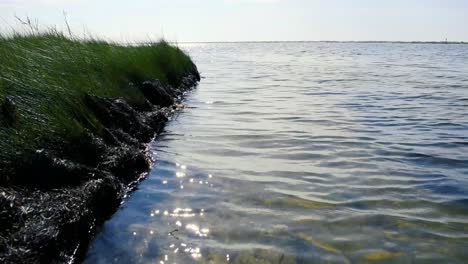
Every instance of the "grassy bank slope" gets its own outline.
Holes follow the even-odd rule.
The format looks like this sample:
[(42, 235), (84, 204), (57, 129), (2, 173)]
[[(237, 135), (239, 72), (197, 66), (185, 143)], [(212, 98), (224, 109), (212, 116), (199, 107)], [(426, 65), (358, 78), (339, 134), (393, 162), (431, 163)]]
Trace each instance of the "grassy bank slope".
[(15, 173), (14, 168), (19, 159), (27, 159), (30, 154), (46, 145), (58, 145), (71, 142), (81, 137), (85, 130), (89, 130), (98, 135), (102, 133), (102, 124), (86, 106), (85, 95), (89, 95), (110, 98), (121, 98), (133, 105), (143, 104), (146, 99), (137, 87), (143, 81), (158, 79), (162, 82), (176, 87), (184, 75), (194, 67), (190, 58), (179, 49), (163, 41), (139, 46), (124, 46), (96, 40), (80, 41), (70, 39), (59, 33), (53, 32), (44, 34), (34, 34), (26, 36), (0, 36), (0, 185), (8, 185)]
[(45, 34), (33, 34), (25, 36), (0, 37), (0, 263), (77, 263), (86, 251), (88, 243), (97, 227), (115, 211), (121, 200), (138, 179), (149, 169), (151, 164), (147, 156), (146, 145), (163, 128), (169, 114), (178, 107), (185, 92), (196, 86), (200, 78), (197, 68), (183, 51), (163, 41), (139, 46), (126, 46), (94, 40), (83, 41), (70, 39), (56, 32)]

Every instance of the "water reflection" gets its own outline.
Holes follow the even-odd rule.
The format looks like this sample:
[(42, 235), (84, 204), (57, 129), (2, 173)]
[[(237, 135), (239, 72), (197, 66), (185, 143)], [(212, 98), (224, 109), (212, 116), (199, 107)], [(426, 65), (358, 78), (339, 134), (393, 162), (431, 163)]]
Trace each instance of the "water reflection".
[[(166, 206), (166, 208), (153, 208), (150, 212), (150, 218), (157, 217), (154, 221), (159, 225), (164, 226), (163, 230), (167, 232), (167, 238), (159, 238), (159, 242), (161, 250), (160, 254), (159, 263), (176, 263), (182, 261), (181, 263), (187, 262), (187, 258), (194, 260), (198, 260), (202, 258), (201, 243), (197, 241), (192, 241), (192, 237), (205, 238), (209, 237), (210, 229), (204, 220), (205, 212), (205, 208), (197, 208), (181, 207), (169, 208)], [(186, 192), (191, 192), (190, 188), (195, 187), (196, 191), (200, 191), (197, 185), (209, 185), (209, 179), (213, 178), (212, 174), (206, 175), (202, 175), (198, 172), (193, 172), (184, 164), (175, 163), (175, 168), (184, 171), (177, 171), (172, 178), (168, 178), (162, 182), (173, 187), (168, 191), (181, 193)], [(184, 178), (188, 175), (197, 175), (196, 179), (191, 177), (185, 191), (184, 189), (184, 180), (179, 179)], [(181, 203), (186, 201), (178, 200), (166, 205)], [(153, 235), (154, 231), (150, 229), (150, 234)], [(181, 188), (177, 190), (177, 183)], [(189, 199), (186, 203), (190, 203)]]
[(466, 111), (468, 92), (467, 75), (468, 46), (328, 43), (245, 43), (241, 44), (198, 44), (184, 47), (190, 50), (205, 77), (199, 89), (188, 97), (187, 107), (175, 114), (165, 133), (151, 149), (156, 163), (153, 171), (106, 224), (89, 251), (86, 263), (381, 263), (466, 263), (468, 243), (468, 127)]

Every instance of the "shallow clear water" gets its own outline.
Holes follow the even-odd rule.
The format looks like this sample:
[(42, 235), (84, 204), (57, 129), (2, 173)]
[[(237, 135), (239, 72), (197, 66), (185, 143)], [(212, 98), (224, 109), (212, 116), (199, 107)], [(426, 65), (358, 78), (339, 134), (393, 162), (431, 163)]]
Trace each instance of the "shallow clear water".
[(204, 77), (199, 87), (185, 98), (187, 107), (173, 117), (164, 134), (151, 147), (156, 163), (147, 179), (127, 198), (118, 212), (106, 223), (89, 250), (86, 263), (276, 263), (467, 263), (468, 253), (468, 45), (373, 44), (357, 43), (216, 43), (182, 45), (192, 55)]

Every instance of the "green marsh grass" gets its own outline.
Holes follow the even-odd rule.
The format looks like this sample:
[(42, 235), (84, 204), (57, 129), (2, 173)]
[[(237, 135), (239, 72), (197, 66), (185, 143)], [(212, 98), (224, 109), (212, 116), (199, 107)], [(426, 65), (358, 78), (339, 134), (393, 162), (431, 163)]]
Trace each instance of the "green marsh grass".
[(141, 102), (144, 98), (141, 92), (133, 83), (157, 79), (164, 83), (176, 85), (182, 76), (194, 66), (191, 60), (181, 49), (164, 41), (148, 43), (141, 45), (121, 45), (96, 39), (78, 40), (53, 30), (45, 33), (14, 34), (7, 36), (0, 36), (0, 104), (5, 105), (6, 100), (12, 101), (16, 107), (14, 123), (7, 122), (9, 113), (0, 107), (0, 184), (11, 172), (10, 166), (18, 157), (22, 157), (40, 148), (46, 142), (71, 142), (73, 138), (79, 137), (87, 128), (99, 132), (101, 125), (94, 115), (87, 109), (84, 100), (86, 94), (107, 97), (124, 99), (131, 103)]

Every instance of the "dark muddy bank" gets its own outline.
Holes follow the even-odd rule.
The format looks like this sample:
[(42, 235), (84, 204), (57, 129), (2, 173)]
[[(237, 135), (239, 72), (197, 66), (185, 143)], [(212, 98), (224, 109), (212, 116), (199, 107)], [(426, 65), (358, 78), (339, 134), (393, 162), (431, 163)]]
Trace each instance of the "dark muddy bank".
[[(143, 93), (146, 99), (143, 103), (130, 103), (124, 100), (88, 95), (84, 99), (86, 107), (102, 124), (98, 133), (90, 130), (71, 142), (44, 142), (44, 148), (38, 149), (31, 155), (17, 160), (12, 168), (14, 175), (22, 175), (7, 180), (9, 184), (0, 186), (0, 263), (48, 263), (79, 262), (97, 228), (116, 210), (125, 194), (145, 175), (151, 164), (146, 151), (146, 146), (163, 128), (171, 112), (177, 109), (185, 92), (196, 86), (200, 77), (195, 65), (188, 72), (173, 85), (165, 85), (158, 81), (150, 81), (133, 84)], [(15, 107), (7, 98), (3, 104), (2, 109)]]

